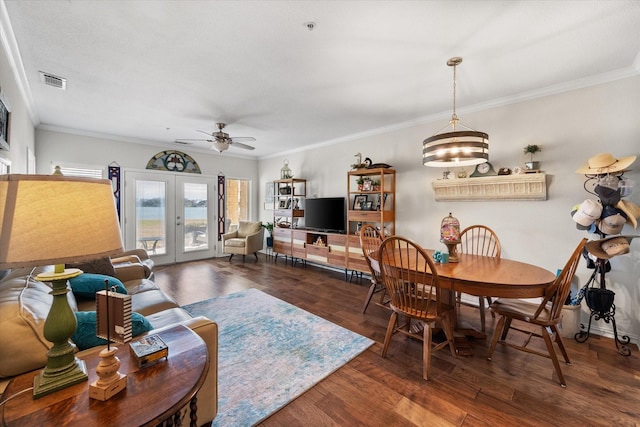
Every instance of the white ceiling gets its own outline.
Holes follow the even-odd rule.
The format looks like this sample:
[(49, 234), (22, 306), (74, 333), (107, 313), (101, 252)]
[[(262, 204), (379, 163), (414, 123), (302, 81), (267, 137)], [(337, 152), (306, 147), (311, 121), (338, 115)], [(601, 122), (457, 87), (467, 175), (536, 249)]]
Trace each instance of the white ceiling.
[[(465, 59), (457, 71), (457, 110), (464, 123), (464, 112), (640, 74), (640, 2), (632, 0), (572, 1), (100, 1), (78, 0), (56, 1), (0, 0), (0, 19), (3, 45), (9, 49), (30, 105), (32, 118), (41, 127), (179, 148), (174, 139), (203, 137), (197, 130), (214, 131), (216, 122), (227, 122), (230, 136), (255, 136), (255, 152), (233, 148), (222, 155), (247, 155), (261, 158), (418, 123), (442, 117), (444, 127), (452, 109), (452, 69), (445, 64), (450, 57), (460, 56)], [(39, 70), (68, 79), (66, 92), (41, 84)], [(310, 32), (305, 23), (313, 21), (317, 26)]]

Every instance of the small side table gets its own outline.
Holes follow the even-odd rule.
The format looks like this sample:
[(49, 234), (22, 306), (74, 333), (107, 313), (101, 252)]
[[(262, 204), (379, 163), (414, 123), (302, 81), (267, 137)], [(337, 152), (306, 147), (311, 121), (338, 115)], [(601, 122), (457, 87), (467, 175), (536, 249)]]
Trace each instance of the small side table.
[(121, 362), (120, 372), (128, 376), (126, 389), (104, 402), (89, 398), (88, 385), (97, 379), (95, 369), (99, 361), (99, 348), (82, 357), (87, 366), (89, 380), (34, 400), (31, 392), (16, 395), (33, 385), (33, 379), (40, 371), (31, 372), (14, 378), (7, 387), (2, 399), (17, 395), (6, 403), (2, 420), (2, 426), (47, 426), (76, 425), (95, 426), (102, 425), (125, 426), (155, 426), (167, 420), (174, 419), (173, 425), (179, 425), (179, 412), (190, 403), (190, 426), (197, 426), (196, 412), (197, 404), (196, 394), (203, 384), (209, 368), (209, 356), (205, 343), (196, 333), (180, 325), (156, 331), (169, 348), (169, 357), (147, 367), (139, 368), (130, 353), (128, 344), (118, 346), (117, 356)]

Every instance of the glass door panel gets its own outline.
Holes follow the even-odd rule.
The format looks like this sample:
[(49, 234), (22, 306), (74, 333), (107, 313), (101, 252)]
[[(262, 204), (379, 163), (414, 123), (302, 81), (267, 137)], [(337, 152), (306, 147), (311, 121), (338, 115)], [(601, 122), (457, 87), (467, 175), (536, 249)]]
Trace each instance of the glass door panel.
[(215, 205), (209, 202), (215, 199), (216, 178), (196, 176), (190, 174), (176, 175), (176, 229), (177, 243), (175, 259), (179, 262), (207, 258), (215, 256), (217, 232), (215, 217)]
[(165, 182), (157, 181), (137, 180), (135, 183), (135, 205), (136, 203), (135, 228), (137, 246), (146, 249), (153, 255), (163, 255), (167, 253), (166, 246), (167, 238), (166, 234), (167, 226), (166, 210), (167, 190)]
[(208, 203), (207, 184), (185, 183), (183, 188), (184, 192), (184, 197), (182, 202), (184, 209), (183, 217), (184, 219), (184, 230), (183, 235), (185, 252), (197, 250), (208, 249), (209, 245), (208, 238)]
[(215, 214), (208, 201), (215, 200), (215, 178), (198, 176), (125, 171), (124, 224), (126, 248), (145, 248), (158, 265), (214, 257), (217, 232), (215, 228)]

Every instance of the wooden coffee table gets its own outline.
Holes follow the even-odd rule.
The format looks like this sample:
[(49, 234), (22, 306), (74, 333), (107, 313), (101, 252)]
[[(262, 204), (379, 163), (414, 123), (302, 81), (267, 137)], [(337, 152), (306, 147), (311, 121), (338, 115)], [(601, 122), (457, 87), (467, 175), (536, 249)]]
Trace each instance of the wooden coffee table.
[(99, 348), (82, 357), (87, 366), (89, 380), (34, 400), (30, 390), (22, 394), (18, 393), (33, 386), (33, 379), (40, 371), (31, 372), (14, 378), (5, 391), (2, 400), (12, 398), (5, 405), (2, 420), (3, 426), (48, 426), (73, 425), (96, 426), (154, 426), (174, 417), (174, 426), (178, 424), (180, 410), (190, 403), (191, 426), (196, 426), (196, 394), (204, 382), (209, 366), (209, 358), (206, 344), (198, 335), (186, 327), (179, 325), (156, 332), (169, 347), (169, 357), (147, 367), (139, 368), (131, 356), (128, 344), (120, 345), (117, 355), (121, 362), (120, 372), (128, 376), (126, 389), (104, 402), (89, 398), (89, 384), (97, 379), (95, 369), (99, 361)]

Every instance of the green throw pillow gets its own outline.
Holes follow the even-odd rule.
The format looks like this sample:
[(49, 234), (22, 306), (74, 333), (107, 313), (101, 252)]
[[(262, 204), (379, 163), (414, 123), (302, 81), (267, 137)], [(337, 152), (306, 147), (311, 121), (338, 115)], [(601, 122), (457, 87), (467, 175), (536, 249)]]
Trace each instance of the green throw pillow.
[[(96, 332), (97, 319), (95, 311), (82, 311), (75, 313), (77, 321), (77, 327), (75, 333), (71, 336), (71, 340), (75, 343), (79, 350), (83, 350), (94, 347), (107, 344), (107, 340), (97, 337)], [(131, 316), (132, 326), (132, 336), (137, 336), (152, 330), (152, 326), (144, 316), (134, 311)]]
[(119, 279), (109, 276), (98, 274), (84, 273), (69, 280), (71, 288), (75, 296), (79, 298), (90, 299), (95, 299), (95, 293), (98, 291), (105, 290), (105, 278), (109, 283), (109, 288), (112, 292), (115, 288), (116, 293), (127, 294), (127, 290), (124, 285)]

